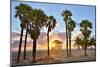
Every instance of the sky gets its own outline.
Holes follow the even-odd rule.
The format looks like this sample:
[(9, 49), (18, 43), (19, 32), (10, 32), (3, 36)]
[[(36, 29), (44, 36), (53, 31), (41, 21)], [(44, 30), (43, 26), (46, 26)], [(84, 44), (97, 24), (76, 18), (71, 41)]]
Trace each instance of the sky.
[[(76, 25), (76, 26), (73, 32), (72, 33), (73, 36), (77, 35), (80, 31), (80, 29), (79, 24), (82, 20), (87, 19), (91, 22), (93, 27), (92, 30), (91, 36), (95, 35), (95, 22), (96, 24), (95, 19), (96, 21), (95, 17), (96, 19), (95, 14), (96, 14), (95, 11), (96, 13), (95, 6), (83, 5), (85, 6), (81, 5), (67, 4), (59, 4), (55, 3), (57, 4), (53, 3), (46, 3), (32, 2), (20, 2), (12, 1), (11, 4), (11, 32), (21, 33), (20, 32), (20, 21), (19, 19), (14, 17), (16, 9), (15, 11), (15, 7), (17, 6), (21, 4), (19, 3), (22, 3), (30, 5), (33, 9), (37, 8), (43, 10), (46, 14), (46, 15), (50, 16), (54, 16), (56, 18), (57, 24), (54, 30), (51, 31), (57, 35), (59, 35), (61, 33), (65, 33), (65, 22), (63, 21), (63, 17), (61, 15), (62, 12), (67, 9), (68, 10), (70, 10), (72, 14), (72, 19), (75, 21)], [(45, 33), (48, 31), (46, 30), (48, 29), (44, 28), (40, 31)], [(55, 35), (53, 34), (51, 33), (51, 35)]]

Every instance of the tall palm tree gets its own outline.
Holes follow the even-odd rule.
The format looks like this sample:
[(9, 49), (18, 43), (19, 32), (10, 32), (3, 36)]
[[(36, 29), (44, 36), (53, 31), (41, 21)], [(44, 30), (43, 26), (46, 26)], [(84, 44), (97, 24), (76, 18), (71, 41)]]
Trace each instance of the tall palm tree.
[(57, 23), (55, 18), (53, 16), (49, 16), (47, 21), (46, 28), (48, 28), (47, 33), (47, 37), (48, 49), (48, 58), (50, 54), (49, 51), (49, 31), (50, 33), (52, 29), (53, 30), (55, 28), (56, 24)]
[(36, 50), (36, 46), (38, 37), (40, 34), (40, 30), (36, 25), (32, 24), (31, 23), (29, 32), (31, 36), (31, 37), (33, 40), (33, 51), (32, 52), (33, 62), (35, 62)]
[[(21, 3), (19, 6), (16, 6), (15, 10), (16, 9), (16, 14), (15, 14), (15, 17), (19, 17), (19, 20), (21, 21), (20, 26), (21, 27), (21, 36), (20, 35), (19, 50), (18, 50), (18, 57), (17, 57), (17, 61), (19, 61), (20, 58), (20, 53), (21, 53), (22, 36), (23, 36), (23, 31), (24, 29), (27, 28), (27, 23), (28, 23), (28, 13), (30, 11), (33, 9), (29, 5), (23, 4)], [(25, 37), (25, 46), (26, 46), (26, 42), (27, 42), (27, 36)], [(25, 55), (24, 55), (24, 58), (25, 58)], [(27, 35), (27, 33), (26, 34)], [(27, 31), (26, 31), (27, 32)], [(25, 51), (26, 52), (26, 51)], [(25, 53), (24, 53), (25, 54)]]
[(75, 26), (75, 21), (71, 19), (68, 23), (68, 30), (69, 36), (68, 34), (69, 38), (69, 55), (71, 55), (71, 33), (74, 29), (76, 25)]
[(30, 15), (30, 19), (31, 23), (29, 24), (30, 28), (29, 26), (29, 32), (31, 36), (31, 37), (33, 40), (33, 51), (32, 52), (33, 62), (35, 62), (36, 52), (36, 48), (38, 36), (40, 35), (40, 31), (42, 27), (46, 24), (47, 18), (46, 14), (40, 9), (33, 9), (32, 13)]
[(92, 25), (90, 21), (86, 20), (82, 20), (81, 24), (80, 22), (80, 28), (81, 26), (80, 30), (82, 33), (84, 37), (83, 39), (84, 49), (85, 50), (84, 53), (85, 57), (87, 54), (86, 53), (88, 42), (89, 44), (89, 37), (91, 33), (91, 31)]
[(68, 28), (67, 30), (68, 26), (68, 23), (72, 15), (72, 13), (68, 10), (64, 10), (66, 11), (63, 11), (61, 15), (65, 18), (63, 19), (65, 23), (66, 31), (66, 50), (67, 58), (69, 56), (68, 53)]
[(24, 46), (24, 50), (23, 59), (26, 59), (26, 48), (27, 38), (28, 32), (28, 28), (30, 21), (30, 17), (29, 16), (31, 11), (33, 10), (32, 7), (28, 6), (30, 5), (23, 4), (24, 10), (23, 9), (25, 17), (24, 21), (26, 22), (26, 29), (25, 27), (26, 31), (25, 38)]

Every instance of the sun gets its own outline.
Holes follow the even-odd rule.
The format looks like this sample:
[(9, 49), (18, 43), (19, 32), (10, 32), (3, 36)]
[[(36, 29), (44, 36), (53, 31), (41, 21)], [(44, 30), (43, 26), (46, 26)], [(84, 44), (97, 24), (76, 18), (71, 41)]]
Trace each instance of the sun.
[(50, 44), (50, 49), (53, 48), (55, 48), (55, 44)]

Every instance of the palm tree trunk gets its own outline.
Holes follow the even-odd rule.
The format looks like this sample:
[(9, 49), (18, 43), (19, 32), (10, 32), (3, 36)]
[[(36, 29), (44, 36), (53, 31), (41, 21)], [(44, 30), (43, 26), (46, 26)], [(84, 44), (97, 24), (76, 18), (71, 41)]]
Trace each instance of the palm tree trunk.
[(68, 52), (68, 35), (67, 32), (68, 34), (67, 29), (67, 24), (66, 26), (66, 51), (67, 57), (69, 57)]
[(48, 50), (48, 58), (50, 54), (49, 51), (49, 30), (47, 33), (47, 38)]
[(23, 58), (26, 59), (26, 46), (27, 40), (28, 28), (28, 23), (27, 25), (25, 38), (24, 50), (24, 53)]
[(33, 50), (32, 54), (33, 58), (33, 62), (35, 62), (36, 54), (36, 47), (37, 39), (34, 39), (33, 42)]
[(20, 58), (21, 49), (22, 43), (23, 32), (23, 28), (21, 28), (21, 34), (20, 38), (19, 47), (17, 59), (17, 62), (19, 62)]
[(71, 57), (71, 32), (69, 32), (69, 54)]
[(85, 45), (85, 49), (84, 56), (86, 56), (87, 55), (86, 51), (87, 49), (87, 45)]

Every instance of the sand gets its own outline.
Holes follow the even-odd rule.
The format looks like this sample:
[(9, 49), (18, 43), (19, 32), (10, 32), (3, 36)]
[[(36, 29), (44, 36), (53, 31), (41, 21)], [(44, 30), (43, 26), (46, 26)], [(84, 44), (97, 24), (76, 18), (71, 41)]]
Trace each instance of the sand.
[(96, 53), (95, 49), (88, 49), (87, 52), (87, 56), (84, 56), (84, 50), (80, 49), (82, 50), (77, 50), (73, 49), (72, 51), (72, 55), (69, 57), (66, 56), (66, 51), (64, 50), (59, 54), (55, 55), (57, 54), (54, 54), (50, 53), (50, 57), (48, 59), (47, 55), (47, 51), (37, 51), (36, 58), (36, 62), (32, 63), (32, 52), (30, 51), (27, 52), (27, 59), (25, 60), (22, 59), (23, 55), (23, 53), (22, 51), (20, 62), (16, 62), (17, 52), (12, 52), (11, 55), (11, 65), (15, 66), (19, 66), (22, 65), (20, 66), (25, 65), (31, 65), (46, 64), (50, 64), (61, 63), (65, 63), (80, 62), (91, 61), (95, 61), (96, 59)]

